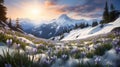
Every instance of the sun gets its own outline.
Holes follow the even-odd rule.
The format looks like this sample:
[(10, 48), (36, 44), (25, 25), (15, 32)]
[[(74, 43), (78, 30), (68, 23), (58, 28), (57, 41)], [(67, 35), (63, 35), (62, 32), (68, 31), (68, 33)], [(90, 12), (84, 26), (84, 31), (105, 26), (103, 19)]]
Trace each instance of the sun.
[(40, 14), (40, 9), (36, 8), (37, 9), (31, 9), (31, 13), (32, 15), (36, 15), (36, 16)]
[(26, 17), (32, 19), (39, 19), (39, 18), (41, 14), (42, 9), (41, 9), (37, 7), (30, 7), (24, 11), (26, 11)]

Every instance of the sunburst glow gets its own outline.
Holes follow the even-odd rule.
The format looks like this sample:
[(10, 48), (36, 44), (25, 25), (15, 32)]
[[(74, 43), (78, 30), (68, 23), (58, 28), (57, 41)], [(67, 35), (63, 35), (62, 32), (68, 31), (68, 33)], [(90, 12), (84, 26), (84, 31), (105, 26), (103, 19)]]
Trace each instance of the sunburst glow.
[(28, 8), (23, 8), (25, 13), (26, 13), (26, 18), (37, 19), (39, 19), (43, 9), (40, 8), (38, 4), (31, 5), (27, 4), (29, 5), (24, 5)]
[(40, 9), (34, 8), (36, 9), (31, 9), (31, 14), (36, 15), (38, 15), (40, 13)]

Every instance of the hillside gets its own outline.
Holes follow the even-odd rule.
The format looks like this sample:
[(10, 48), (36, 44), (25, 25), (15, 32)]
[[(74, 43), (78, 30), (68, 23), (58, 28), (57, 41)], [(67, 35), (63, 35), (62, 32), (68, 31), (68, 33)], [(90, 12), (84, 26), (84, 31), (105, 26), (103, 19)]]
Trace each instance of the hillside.
[(103, 28), (99, 27), (102, 26), (100, 24), (97, 26), (93, 27), (89, 27), (82, 29), (78, 28), (80, 29), (77, 29), (73, 30), (68, 33), (66, 33), (60, 36), (55, 37), (55, 40), (59, 40), (62, 36), (62, 40), (61, 38), (62, 41), (67, 40), (71, 40), (84, 39), (89, 37), (96, 36), (102, 34), (106, 34), (112, 31), (112, 29), (117, 28), (115, 27), (120, 27), (120, 18), (119, 18), (113, 22), (111, 22), (107, 24), (105, 24)]

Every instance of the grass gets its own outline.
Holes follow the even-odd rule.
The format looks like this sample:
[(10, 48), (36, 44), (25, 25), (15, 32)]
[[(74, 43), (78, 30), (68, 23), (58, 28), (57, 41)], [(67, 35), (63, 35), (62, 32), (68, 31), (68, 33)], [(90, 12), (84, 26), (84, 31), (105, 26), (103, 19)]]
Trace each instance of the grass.
[(6, 30), (5, 33), (10, 35), (13, 36), (15, 35), (19, 37), (23, 37), (31, 41), (36, 44), (42, 43), (43, 44), (47, 45), (49, 44), (45, 42), (45, 41), (38, 38), (37, 39), (36, 41), (36, 37), (29, 36), (29, 35), (18, 32), (17, 31), (11, 32), (13, 30)]
[(112, 45), (110, 44), (103, 44), (97, 48), (94, 53), (96, 54), (94, 55), (98, 55), (102, 56), (106, 51), (111, 49), (112, 47)]
[[(12, 39), (13, 41), (13, 43), (21, 44), (20, 47), (24, 50), (25, 50), (25, 46), (29, 44), (27, 43), (22, 42), (16, 38), (12, 37), (14, 36), (8, 36), (10, 35), (0, 33), (0, 42), (2, 42), (6, 43), (7, 38), (8, 39)], [(12, 46), (12, 45), (11, 44), (11, 46)]]
[[(30, 60), (30, 56), (29, 58), (25, 53), (15, 52), (14, 52), (10, 54), (9, 51), (10, 50), (6, 51), (3, 51), (3, 55), (0, 55), (0, 67), (5, 67), (5, 64), (9, 64), (13, 67), (40, 67), (40, 65), (35, 62), (31, 59)], [(34, 57), (33, 56), (33, 58), (34, 58)]]
[(88, 52), (86, 55), (87, 58), (93, 58), (94, 54), (94, 50), (93, 52)]
[(16, 35), (20, 37), (23, 37), (31, 41), (36, 44), (40, 44), (41, 43), (45, 45), (47, 45), (49, 44), (44, 41), (39, 39), (40, 38), (36, 39), (35, 37), (32, 37), (28, 35), (17, 32), (15, 32)]

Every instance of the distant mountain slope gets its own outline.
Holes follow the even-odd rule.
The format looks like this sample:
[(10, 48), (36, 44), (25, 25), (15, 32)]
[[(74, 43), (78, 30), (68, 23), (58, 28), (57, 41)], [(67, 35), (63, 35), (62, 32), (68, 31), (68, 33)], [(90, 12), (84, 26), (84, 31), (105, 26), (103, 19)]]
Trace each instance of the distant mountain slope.
[[(72, 40), (81, 39), (93, 36), (101, 34), (105, 34), (111, 32), (114, 28), (119, 27), (120, 27), (120, 16), (118, 19), (113, 22), (107, 24), (106, 23), (102, 29), (100, 26), (100, 25), (93, 27), (89, 27), (82, 29), (76, 29), (69, 32), (71, 33), (66, 33), (62, 35), (62, 41), (63, 40)], [(57, 39), (61, 38), (61, 36), (58, 36), (53, 39), (59, 40)]]
[(48, 38), (46, 39), (53, 37), (58, 36), (66, 32), (68, 32), (73, 29), (74, 29), (76, 25), (80, 25), (82, 23), (90, 25), (92, 24), (92, 20), (91, 22), (89, 22), (83, 19), (79, 20), (72, 19), (65, 14), (62, 14), (59, 18), (49, 21), (48, 23), (44, 23), (39, 26), (35, 27), (31, 30), (28, 31), (31, 31), (31, 34), (35, 35), (35, 36), (43, 38)]

